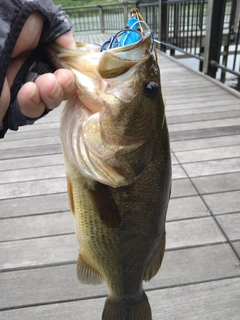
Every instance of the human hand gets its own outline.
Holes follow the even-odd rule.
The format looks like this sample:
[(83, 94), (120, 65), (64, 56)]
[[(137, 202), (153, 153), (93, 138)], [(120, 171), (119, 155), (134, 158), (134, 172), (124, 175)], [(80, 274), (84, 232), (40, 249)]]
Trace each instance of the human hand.
[[(39, 76), (35, 82), (25, 82), (17, 93), (17, 101), (24, 116), (28, 118), (38, 118), (44, 113), (45, 109), (54, 109), (64, 100), (68, 99), (75, 94), (76, 88), (74, 76), (70, 70), (64, 69), (59, 69), (52, 73), (46, 73)], [(39, 12), (34, 12), (27, 19), (22, 29), (15, 45), (7, 71), (0, 99), (0, 128), (3, 123), (3, 119), (9, 106), (11, 98), (10, 91), (11, 87), (18, 72), (24, 62), (38, 45), (41, 35), (44, 23), (44, 16)], [(74, 49), (76, 48), (72, 30), (56, 38), (54, 42), (63, 47)]]

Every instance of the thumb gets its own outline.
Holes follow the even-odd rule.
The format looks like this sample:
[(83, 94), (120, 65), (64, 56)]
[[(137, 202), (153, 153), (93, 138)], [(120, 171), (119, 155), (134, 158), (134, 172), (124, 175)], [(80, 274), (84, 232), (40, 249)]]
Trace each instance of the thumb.
[(75, 50), (76, 50), (76, 44), (75, 42), (73, 29), (72, 29), (68, 32), (63, 34), (55, 39), (54, 42), (60, 46), (68, 49)]

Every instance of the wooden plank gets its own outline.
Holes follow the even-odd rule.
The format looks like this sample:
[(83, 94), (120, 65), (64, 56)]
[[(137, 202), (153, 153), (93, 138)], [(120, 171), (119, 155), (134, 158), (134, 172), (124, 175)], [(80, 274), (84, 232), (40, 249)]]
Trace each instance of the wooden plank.
[(66, 181), (65, 177), (61, 177), (63, 178), (54, 178), (42, 180), (38, 180), (13, 183), (9, 183), (0, 185), (0, 199), (9, 199), (19, 197), (37, 196), (39, 195), (59, 193), (66, 192), (67, 187), (66, 185)]
[(193, 218), (200, 217), (204, 217), (209, 216), (208, 210), (207, 209), (199, 196), (192, 196), (190, 197), (186, 197), (171, 199), (169, 203), (167, 217), (167, 221), (171, 221), (178, 220)]
[[(59, 121), (53, 122), (52, 121), (48, 122), (43, 122), (45, 123), (38, 121), (40, 122), (36, 121), (33, 125), (28, 125), (20, 127), (19, 126), (18, 132), (32, 132), (34, 125), (34, 130), (39, 130), (43, 131), (49, 129), (59, 129), (60, 126)], [(11, 134), (10, 130), (8, 133), (7, 131), (7, 135), (9, 135)]]
[(240, 157), (240, 145), (235, 145), (233, 146), (229, 146), (219, 147), (209, 148), (205, 149), (175, 152), (175, 155), (181, 163), (185, 163), (202, 161), (215, 160), (225, 158), (223, 159), (231, 158), (235, 158)]
[(211, 114), (216, 112), (220, 113), (220, 112), (238, 111), (239, 109), (239, 103), (234, 104), (230, 104), (226, 106), (225, 104), (222, 105), (220, 100), (219, 104), (211, 106), (209, 106), (201, 108), (196, 108), (194, 104), (191, 109), (187, 108), (185, 110), (184, 106), (181, 106), (181, 108), (170, 110), (168, 107), (166, 111), (167, 115), (168, 119), (169, 118), (173, 116), (178, 116), (191, 115)]
[[(14, 240), (27, 239), (48, 236), (65, 234), (74, 232), (73, 223), (73, 219), (69, 211), (65, 212), (59, 212), (50, 214), (32, 215), (31, 211), (31, 216), (7, 219), (8, 218), (0, 220), (0, 242)], [(171, 199), (168, 210), (167, 221), (173, 221), (199, 217), (205, 217), (209, 215), (205, 206), (198, 195), (193, 197), (188, 197), (175, 199)]]
[(162, 291), (148, 293), (151, 305), (153, 305), (153, 319), (159, 319), (198, 320), (198, 319), (205, 320), (224, 320), (228, 319), (235, 320), (239, 320), (240, 304), (239, 305), (240, 297), (240, 277), (237, 278), (217, 281), (169, 289)]
[(53, 136), (49, 137), (43, 137), (27, 139), (23, 139), (14, 141), (14, 140), (11, 141), (11, 145), (9, 147), (9, 141), (1, 141), (0, 147), (0, 151), (7, 149), (10, 147), (11, 149), (15, 148), (19, 148), (24, 147), (27, 145), (28, 147), (45, 145), (58, 144), (60, 144), (60, 140), (59, 136)]
[[(68, 301), (74, 299), (86, 299), (90, 297), (96, 297), (107, 293), (106, 285), (100, 286), (83, 285), (77, 280), (76, 273), (76, 264), (74, 264), (59, 266), (31, 269), (0, 273), (0, 284), (1, 288), (5, 288), (4, 291), (0, 290), (0, 310), (10, 308), (30, 305)], [(219, 244), (219, 245), (173, 251), (166, 251), (160, 272), (149, 282), (144, 284), (146, 289), (161, 288), (161, 289), (174, 286), (220, 279), (224, 278), (226, 274), (232, 277), (239, 274), (235, 265), (229, 254), (230, 250), (227, 245)], [(211, 263), (209, 263), (209, 256), (211, 256)]]
[(203, 218), (193, 219), (178, 221), (167, 222), (166, 225), (167, 242), (166, 249), (172, 249), (183, 248), (213, 244), (220, 243), (226, 241), (222, 234), (219, 231), (212, 217), (205, 217)]
[[(77, 254), (78, 246), (76, 238), (74, 234), (67, 235), (55, 236), (40, 238), (15, 241), (5, 242), (0, 242), (0, 270), (14, 269), (49, 265), (59, 263), (60, 264), (75, 260)], [(225, 241), (224, 237), (218, 232), (214, 223), (211, 217), (201, 218), (181, 221), (167, 222), (166, 226), (167, 238), (167, 249), (176, 249), (220, 243)], [(72, 230), (70, 225), (68, 230)]]
[(240, 126), (238, 125), (236, 126), (232, 126), (222, 127), (203, 129), (196, 129), (189, 131), (190, 130), (185, 130), (173, 132), (170, 132), (170, 140), (173, 141), (185, 140), (202, 138), (211, 137), (220, 137), (230, 135), (239, 134), (240, 132)]
[(201, 162), (188, 163), (184, 164), (184, 167), (190, 177), (198, 177), (202, 176), (211, 175), (221, 174), (235, 172), (240, 172), (240, 158), (234, 158), (232, 159), (227, 159), (213, 160)]
[(212, 120), (224, 119), (229, 118), (233, 118), (238, 117), (239, 119), (240, 114), (240, 110), (235, 110), (233, 111), (218, 112), (195, 114), (189, 114), (174, 116), (169, 116), (169, 114), (166, 116), (168, 116), (167, 121), (168, 119), (168, 124), (183, 123), (193, 122), (197, 121)]
[(224, 91), (219, 88), (214, 89), (210, 90), (202, 90), (204, 91), (198, 90), (187, 90), (187, 87), (185, 91), (180, 93), (174, 91), (176, 90), (172, 90), (172, 92), (169, 91), (169, 95), (168, 96), (165, 92), (168, 103), (170, 103), (173, 101), (175, 102), (176, 100), (180, 102), (180, 103), (189, 102), (190, 99), (193, 103), (198, 101), (202, 101), (203, 102), (204, 100), (211, 101), (215, 99), (213, 98), (219, 97), (219, 96), (224, 99), (228, 96)]
[(172, 165), (172, 178), (175, 179), (186, 178), (186, 174), (185, 173), (179, 164), (175, 164), (177, 165)]
[(195, 178), (191, 179), (201, 194), (214, 193), (224, 192), (227, 191), (233, 191), (240, 190), (240, 172), (233, 172), (235, 173), (229, 173), (216, 175), (212, 175), (209, 177), (207, 176)]
[[(240, 241), (236, 241), (235, 243), (234, 241), (234, 245), (239, 254), (240, 254)], [(240, 264), (239, 260), (236, 264), (236, 267), (240, 273)]]
[[(240, 213), (238, 212), (239, 213), (229, 214), (225, 214), (218, 217), (217, 218), (219, 222), (220, 222), (231, 241), (239, 241), (240, 239)], [(240, 255), (240, 250), (239, 253)]]
[(63, 212), (48, 214), (37, 215), (32, 216), (0, 220), (0, 242), (16, 240), (30, 239), (42, 237), (59, 235), (72, 234), (74, 233), (73, 218), (69, 211), (67, 212)]
[(171, 199), (189, 196), (196, 195), (197, 193), (193, 186), (189, 180), (190, 179), (174, 179), (172, 182)]
[[(239, 307), (240, 291), (240, 277), (236, 278), (190, 285), (151, 291), (147, 293), (152, 308), (153, 318), (155, 320), (161, 319), (162, 320), (176, 319), (181, 320), (210, 320), (224, 320), (228, 319), (235, 320), (239, 320), (240, 305)], [(28, 320), (32, 319), (39, 320), (45, 320), (54, 319), (63, 320), (67, 319), (71, 320), (76, 319), (76, 315), (81, 315), (81, 319), (85, 319), (94, 320), (101, 319), (105, 298), (99, 298), (52, 304), (44, 306), (40, 306), (7, 311), (1, 313), (1, 320), (12, 320), (21, 319)]]
[(59, 144), (52, 144), (50, 145), (36, 146), (20, 148), (10, 149), (5, 149), (3, 153), (2, 151), (0, 155), (0, 160), (15, 159), (30, 157), (42, 156), (46, 155), (57, 154), (61, 154), (61, 145)]
[[(31, 131), (31, 134), (28, 133), (30, 132), (18, 131), (9, 131), (9, 132), (4, 138), (1, 142), (1, 144), (6, 141), (7, 142), (20, 140), (25, 139), (31, 139), (43, 137), (48, 137), (59, 136), (59, 128), (52, 129), (48, 129), (44, 130), (44, 132), (41, 130), (36, 130), (37, 124), (38, 123), (35, 123), (34, 128), (35, 129)], [(9, 144), (6, 147), (6, 149), (11, 148), (11, 144), (7, 143)]]
[(240, 190), (236, 191), (220, 193), (205, 195), (203, 197), (205, 201), (206, 201), (213, 212), (215, 214), (231, 213), (235, 213), (240, 211)]
[(0, 200), (1, 207), (0, 208), (0, 219), (5, 218), (9, 218), (21, 216), (37, 215), (47, 213), (51, 213), (65, 211), (69, 210), (68, 199), (66, 191), (65, 193), (60, 193), (45, 195), (47, 194), (34, 196), (18, 198), (8, 199), (4, 199)]
[(40, 238), (35, 239), (14, 241), (8, 242), (4, 242), (0, 243), (0, 250), (1, 254), (0, 259), (0, 271), (7, 270), (23, 268), (36, 267), (48, 265), (63, 264), (73, 262), (77, 259), (78, 246), (76, 238), (74, 234), (69, 235), (55, 236), (50, 237)]
[(18, 169), (31, 168), (44, 166), (49, 165), (62, 165), (63, 163), (63, 157), (61, 152), (60, 154), (46, 155), (34, 157), (29, 157), (17, 159), (11, 159), (1, 160), (0, 163), (0, 171), (10, 170), (14, 169), (14, 170)]
[(172, 164), (179, 164), (179, 163), (173, 153), (171, 151), (171, 160)]
[[(198, 129), (202, 129), (215, 128), (222, 127), (235, 126), (240, 124), (240, 118), (232, 118), (228, 119), (212, 120), (198, 121), (192, 122), (187, 124), (187, 127), (189, 131)], [(169, 126), (169, 130), (170, 132), (186, 130), (186, 124), (184, 123), (180, 123), (176, 124), (170, 124)]]
[(232, 135), (220, 137), (212, 137), (195, 139), (179, 141), (172, 141), (171, 144), (171, 148), (174, 152), (183, 151), (194, 150), (211, 148), (215, 147), (232, 146), (239, 145), (240, 137), (240, 135), (236, 134), (237, 135)]
[(27, 168), (23, 169), (13, 170), (0, 171), (0, 187), (2, 183), (3, 184), (15, 182), (19, 182), (37, 180), (41, 180), (49, 178), (54, 178), (65, 177), (65, 168), (63, 164), (60, 165), (48, 166), (32, 168)]

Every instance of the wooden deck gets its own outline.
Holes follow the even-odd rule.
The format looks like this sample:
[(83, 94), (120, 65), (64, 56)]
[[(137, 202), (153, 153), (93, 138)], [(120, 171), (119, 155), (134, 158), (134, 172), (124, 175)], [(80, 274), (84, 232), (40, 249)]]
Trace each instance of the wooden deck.
[[(229, 89), (187, 68), (163, 54), (159, 54), (163, 90), (167, 100), (167, 116), (171, 139), (173, 171), (173, 187), (167, 220), (167, 248), (162, 268), (155, 278), (145, 285), (152, 309), (154, 320), (240, 320), (240, 119), (240, 94)], [(78, 249), (73, 227), (73, 219), (68, 208), (64, 168), (59, 137), (59, 118), (61, 106), (33, 126), (24, 127), (18, 132), (9, 132), (0, 144), (0, 320), (72, 320), (81, 319), (96, 320), (100, 319), (107, 290), (105, 286), (97, 287), (80, 285), (76, 277), (75, 265)], [(103, 42), (108, 35), (93, 35), (80, 38), (85, 42)]]

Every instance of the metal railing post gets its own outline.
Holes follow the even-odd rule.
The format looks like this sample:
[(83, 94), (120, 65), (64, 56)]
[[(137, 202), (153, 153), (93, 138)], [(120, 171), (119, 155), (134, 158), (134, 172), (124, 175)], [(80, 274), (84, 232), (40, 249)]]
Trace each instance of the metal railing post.
[(240, 0), (237, 0), (236, 7), (235, 19), (234, 24), (234, 32), (237, 33), (238, 26), (240, 17)]
[(161, 33), (162, 25), (161, 27), (162, 19), (162, 0), (159, 0), (158, 9), (159, 20), (158, 23), (158, 39), (161, 40), (162, 40), (161, 37)]
[(128, 22), (129, 18), (128, 7), (128, 3), (126, 2), (123, 3), (124, 9), (124, 26), (126, 26)]
[[(169, 33), (168, 26), (168, 6), (166, 2), (164, 4), (162, 0), (161, 3), (161, 15), (160, 24), (161, 22), (160, 29), (161, 33), (160, 34), (160, 40), (165, 43), (169, 42), (168, 41), (168, 31)], [(161, 46), (161, 50), (165, 52), (166, 52), (166, 47), (163, 43)]]
[(104, 21), (103, 12), (103, 7), (100, 5), (96, 6), (99, 8), (99, 12), (100, 26), (101, 32), (104, 33), (105, 31)]
[(206, 34), (204, 54), (203, 72), (214, 78), (216, 77), (217, 68), (213, 65), (212, 61), (219, 63), (220, 57), (221, 48), (222, 40), (222, 34), (224, 18), (225, 6), (225, 0), (209, 0), (208, 3), (207, 24), (206, 29)]

